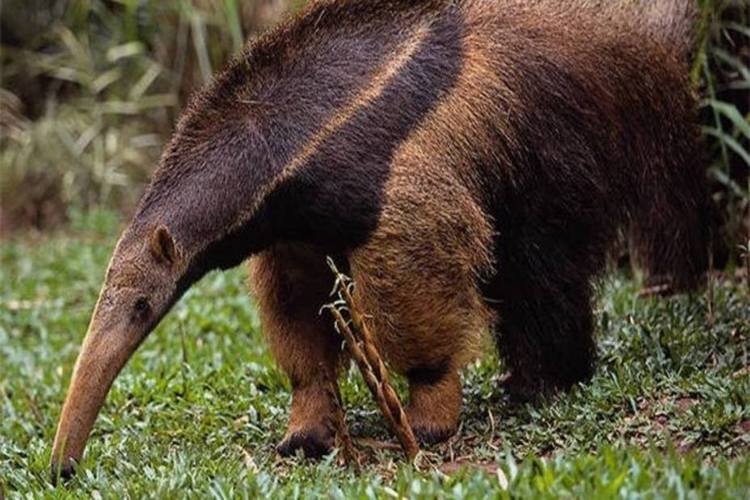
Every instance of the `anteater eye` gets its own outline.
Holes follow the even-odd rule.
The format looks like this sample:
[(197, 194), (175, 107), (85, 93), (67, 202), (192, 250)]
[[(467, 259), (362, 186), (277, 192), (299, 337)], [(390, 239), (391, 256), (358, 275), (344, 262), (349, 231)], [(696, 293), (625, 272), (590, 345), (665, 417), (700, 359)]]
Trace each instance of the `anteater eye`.
[(146, 298), (141, 297), (137, 299), (134, 305), (134, 308), (137, 313), (145, 313), (149, 308), (149, 304)]

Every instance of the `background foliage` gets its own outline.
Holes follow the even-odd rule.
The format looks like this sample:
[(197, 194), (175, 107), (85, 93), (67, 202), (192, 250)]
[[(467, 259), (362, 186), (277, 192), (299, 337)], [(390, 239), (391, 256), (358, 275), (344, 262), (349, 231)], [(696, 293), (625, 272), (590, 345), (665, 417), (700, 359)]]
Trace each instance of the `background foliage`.
[[(0, 3), (1, 40), (0, 125), (0, 231), (31, 227), (42, 231), (66, 221), (71, 209), (84, 210), (101, 205), (128, 211), (139, 197), (179, 111), (192, 91), (207, 81), (247, 39), (274, 24), (288, 12), (299, 9), (306, 0), (172, 0), (160, 2), (141, 0), (6, 0)], [(707, 167), (714, 184), (714, 195), (723, 215), (716, 232), (722, 235), (732, 256), (736, 256), (737, 245), (747, 242), (750, 231), (750, 109), (750, 30), (747, 0), (701, 0), (701, 41), (693, 72), (696, 87), (702, 94), (702, 117), (709, 161)]]
[(0, 127), (2, 132), (0, 162), (0, 223), (5, 230), (29, 227), (43, 230), (65, 222), (70, 209), (85, 210), (101, 205), (127, 210), (137, 201), (186, 98), (242, 47), (245, 39), (277, 22), (283, 14), (300, 3), (286, 0), (173, 0), (162, 2), (135, 0), (8, 0), (1, 3), (2, 41), (0, 99)]
[(702, 12), (702, 30), (700, 44), (693, 71), (694, 80), (702, 96), (701, 106), (704, 137), (706, 141), (709, 163), (709, 175), (713, 182), (714, 197), (721, 210), (722, 219), (715, 231), (722, 236), (732, 260), (738, 255), (737, 250), (746, 255), (750, 248), (750, 3), (746, 0), (703, 0), (701, 4)]

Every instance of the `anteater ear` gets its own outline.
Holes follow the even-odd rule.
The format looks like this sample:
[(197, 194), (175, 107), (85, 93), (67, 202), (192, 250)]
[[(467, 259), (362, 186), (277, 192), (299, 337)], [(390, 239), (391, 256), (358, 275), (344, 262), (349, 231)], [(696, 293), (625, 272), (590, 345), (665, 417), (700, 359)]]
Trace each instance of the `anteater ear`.
[(149, 248), (152, 254), (157, 260), (171, 265), (175, 263), (177, 259), (177, 253), (174, 241), (169, 231), (164, 225), (160, 225), (152, 232), (149, 243)]

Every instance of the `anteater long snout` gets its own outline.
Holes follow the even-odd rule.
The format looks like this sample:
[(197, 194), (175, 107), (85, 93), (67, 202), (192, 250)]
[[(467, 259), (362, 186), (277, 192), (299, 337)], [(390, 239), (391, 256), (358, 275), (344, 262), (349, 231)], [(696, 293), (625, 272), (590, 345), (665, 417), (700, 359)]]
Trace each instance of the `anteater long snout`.
[(72, 379), (59, 422), (52, 451), (51, 470), (53, 483), (60, 477), (66, 478), (73, 474), (73, 467), (80, 462), (90, 432), (113, 381), (139, 344), (141, 336), (135, 333), (114, 329), (105, 330), (97, 327), (95, 320), (90, 327), (75, 366)]

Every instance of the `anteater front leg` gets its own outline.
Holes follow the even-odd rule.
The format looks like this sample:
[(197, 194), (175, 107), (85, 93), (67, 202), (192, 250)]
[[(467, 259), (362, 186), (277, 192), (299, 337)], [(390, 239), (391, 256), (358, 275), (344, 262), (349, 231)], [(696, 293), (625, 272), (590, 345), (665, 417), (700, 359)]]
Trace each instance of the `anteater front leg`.
[(456, 367), (444, 364), (432, 367), (424, 366), (412, 368), (407, 373), (407, 378), (409, 382), (409, 404), (407, 408), (407, 413), (415, 434), (422, 443), (429, 444), (439, 443), (448, 439), (456, 432), (458, 426), (461, 408), (462, 396), (462, 387), (459, 373)]
[(319, 311), (327, 300), (332, 283), (331, 273), (326, 266), (325, 255), (315, 247), (298, 244), (277, 246), (251, 259), (251, 283), (259, 304), (262, 326), (276, 361), (288, 376), (293, 388), (291, 412), (287, 432), (277, 449), (281, 455), (291, 455), (301, 448), (307, 457), (319, 457), (333, 449), (335, 433), (332, 417), (333, 405), (332, 398), (337, 397), (338, 389), (336, 381), (341, 344), (329, 318), (320, 315)]
[(387, 189), (379, 224), (366, 243), (352, 252), (349, 259), (355, 284), (354, 300), (368, 316), (379, 348), (392, 369), (407, 376), (409, 383), (409, 401), (407, 412), (415, 434), (423, 443), (434, 443), (447, 439), (458, 429), (462, 400), (459, 370), (479, 353), (482, 346), (482, 335), (494, 317), (482, 298), (477, 278), (490, 270), (492, 231), (489, 221), (475, 202), (468, 189), (433, 166), (421, 168), (403, 165), (395, 172)]

